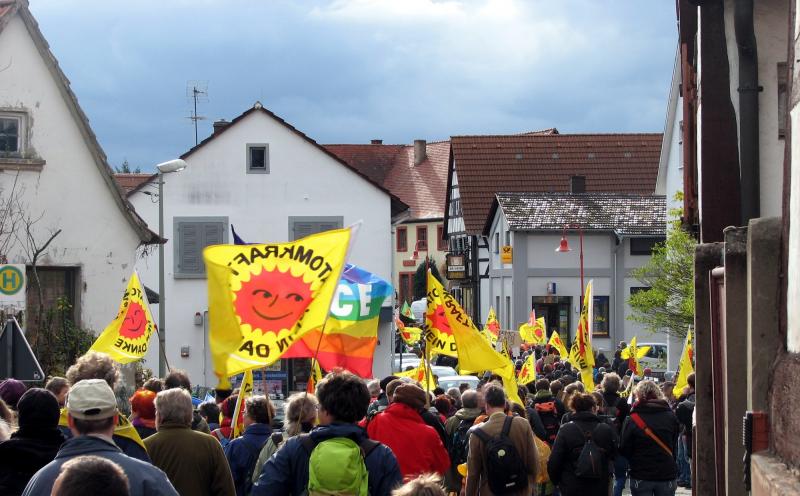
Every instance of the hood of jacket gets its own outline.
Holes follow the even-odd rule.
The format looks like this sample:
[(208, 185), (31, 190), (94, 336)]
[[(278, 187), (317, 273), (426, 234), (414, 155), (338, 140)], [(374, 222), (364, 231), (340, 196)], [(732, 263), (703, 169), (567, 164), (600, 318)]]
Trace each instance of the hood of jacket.
[(477, 408), (461, 408), (456, 412), (454, 416), (461, 420), (469, 420), (474, 419), (481, 415), (482, 413), (481, 409)]
[(391, 403), (383, 414), (393, 417), (417, 423), (425, 424), (424, 423), (420, 412), (410, 406), (403, 403)]
[(339, 437), (346, 437), (358, 442), (363, 438), (366, 437), (366, 433), (364, 429), (355, 424), (339, 423), (331, 423), (333, 424), (322, 425), (313, 429), (309, 434), (317, 443), (330, 438)]
[(534, 397), (537, 400), (542, 399), (546, 399), (555, 398), (549, 390), (540, 390), (541, 391), (537, 391)]

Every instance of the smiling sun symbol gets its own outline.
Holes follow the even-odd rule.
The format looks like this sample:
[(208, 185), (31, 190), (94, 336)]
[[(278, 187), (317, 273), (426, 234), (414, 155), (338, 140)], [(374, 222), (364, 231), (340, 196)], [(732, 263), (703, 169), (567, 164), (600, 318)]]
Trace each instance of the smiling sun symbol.
[(123, 337), (130, 339), (136, 339), (144, 335), (146, 329), (147, 321), (145, 312), (142, 306), (137, 301), (131, 301), (128, 306), (124, 319), (119, 330), (119, 334)]
[(437, 329), (441, 332), (451, 335), (453, 334), (450, 326), (445, 314), (445, 310), (442, 305), (438, 305), (434, 310), (433, 314), (428, 314), (428, 319), (430, 322), (430, 326)]
[(302, 316), (312, 300), (312, 292), (311, 285), (303, 280), (303, 276), (295, 276), (290, 271), (282, 272), (276, 267), (271, 270), (265, 270), (241, 283), (241, 288), (236, 291), (236, 299), (234, 303), (237, 314), (241, 320), (242, 325), (247, 324), (254, 330), (258, 329), (264, 334), (270, 332), (276, 334), (285, 329), (291, 329)]

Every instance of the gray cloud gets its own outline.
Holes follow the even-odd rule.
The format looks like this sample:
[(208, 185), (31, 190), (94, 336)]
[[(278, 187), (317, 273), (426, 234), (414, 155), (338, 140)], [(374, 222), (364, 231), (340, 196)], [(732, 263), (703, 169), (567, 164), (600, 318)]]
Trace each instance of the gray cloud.
[(141, 0), (137, 2), (31, 0), (31, 8), (70, 81), (113, 165), (126, 159), (144, 168), (181, 154), (194, 144), (194, 133), (188, 118), (190, 105), (185, 95), (187, 80), (208, 80), (209, 100), (199, 108), (210, 120), (201, 124), (200, 139), (209, 134), (211, 119), (235, 117), (258, 100), (319, 142), (366, 142), (371, 138), (406, 143), (415, 138), (443, 139), (456, 134), (509, 133), (554, 126), (565, 132), (614, 132), (661, 131), (677, 36), (672, 2), (574, 0), (558, 2), (519, 0), (437, 1), (427, 0), (246, 1)]

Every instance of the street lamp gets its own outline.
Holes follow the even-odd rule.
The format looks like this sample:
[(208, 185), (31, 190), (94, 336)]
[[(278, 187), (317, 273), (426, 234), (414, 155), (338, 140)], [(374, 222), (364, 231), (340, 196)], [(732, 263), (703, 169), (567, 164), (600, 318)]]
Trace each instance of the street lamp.
[(584, 262), (583, 239), (583, 233), (580, 225), (565, 225), (562, 232), (562, 237), (558, 247), (554, 251), (558, 253), (563, 253), (572, 251), (569, 245), (566, 234), (567, 229), (577, 229), (579, 236), (580, 253), (579, 257), (580, 261), (580, 295), (579, 308), (582, 308), (584, 297), (585, 286), (584, 285)]
[(177, 172), (181, 171), (187, 167), (187, 163), (181, 159), (176, 159), (157, 164), (158, 177), (159, 219), (159, 235), (160, 241), (158, 250), (159, 252), (159, 321), (158, 325), (159, 343), (159, 377), (164, 378), (167, 372), (166, 367), (165, 328), (166, 300), (165, 294), (164, 271), (164, 196), (163, 187), (165, 174)]

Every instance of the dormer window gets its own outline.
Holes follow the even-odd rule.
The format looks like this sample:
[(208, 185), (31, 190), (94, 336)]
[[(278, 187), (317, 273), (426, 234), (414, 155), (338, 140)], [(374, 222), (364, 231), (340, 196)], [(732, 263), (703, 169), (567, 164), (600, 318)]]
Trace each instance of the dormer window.
[(269, 145), (264, 143), (260, 143), (256, 144), (247, 144), (247, 173), (256, 173), (269, 174)]

